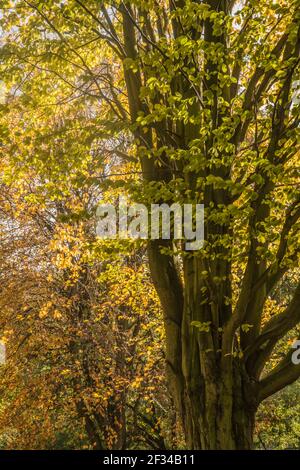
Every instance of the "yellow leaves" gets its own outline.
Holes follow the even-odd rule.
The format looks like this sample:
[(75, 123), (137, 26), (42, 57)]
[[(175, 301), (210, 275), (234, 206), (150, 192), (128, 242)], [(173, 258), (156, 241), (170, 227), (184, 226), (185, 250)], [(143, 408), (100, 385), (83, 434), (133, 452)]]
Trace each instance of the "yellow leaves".
[(2, 343), (7, 344), (8, 344), (10, 340), (12, 335), (13, 335), (14, 331), (13, 329), (6, 329), (3, 334), (0, 340)]
[(142, 377), (136, 377), (131, 383), (130, 385), (132, 389), (139, 389), (142, 383), (143, 379)]
[(272, 316), (279, 314), (283, 309), (284, 307), (279, 304), (276, 300), (269, 297), (266, 300), (264, 308), (264, 312), (262, 320), (262, 326), (263, 326), (270, 320)]
[(62, 314), (60, 310), (58, 308), (54, 308), (54, 305), (52, 301), (50, 300), (49, 300), (41, 307), (38, 314), (40, 319), (44, 319), (45, 318), (51, 314), (51, 315), (54, 319), (58, 319), (62, 318)]
[(49, 301), (44, 304), (39, 311), (39, 318), (43, 319), (44, 318), (48, 315), (53, 305), (51, 301)]
[(53, 313), (53, 318), (58, 319), (62, 318), (62, 315), (60, 311), (56, 309), (55, 309)]
[(71, 265), (72, 267), (72, 262), (68, 257), (63, 254), (57, 254), (55, 259), (55, 263), (58, 268), (62, 270), (68, 269), (67, 268)]

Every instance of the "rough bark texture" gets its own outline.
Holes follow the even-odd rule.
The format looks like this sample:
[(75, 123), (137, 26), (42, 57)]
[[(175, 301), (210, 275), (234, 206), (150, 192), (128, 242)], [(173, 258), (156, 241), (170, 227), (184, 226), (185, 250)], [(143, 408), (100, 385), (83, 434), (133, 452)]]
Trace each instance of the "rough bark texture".
[[(245, 369), (244, 363), (230, 354), (224, 356), (221, 350), (227, 347), (222, 342), (222, 336), (217, 330), (211, 334), (209, 331), (200, 332), (190, 324), (194, 321), (208, 321), (217, 314), (209, 307), (201, 305), (201, 286), (197, 278), (198, 268), (194, 259), (185, 266), (186, 274), (184, 296), (184, 300), (182, 304), (182, 287), (179, 280), (173, 277), (175, 270), (171, 270), (171, 263), (169, 257), (160, 254), (155, 257), (153, 253), (154, 249), (152, 245), (149, 250), (150, 264), (153, 278), (156, 282), (157, 289), (165, 312), (165, 323), (167, 346), (167, 357), (168, 383), (179, 413), (182, 419), (188, 448), (193, 449), (250, 449), (252, 445), (255, 413), (257, 406), (256, 386), (250, 379)], [(169, 292), (174, 290), (174, 283), (178, 284), (176, 291), (179, 297), (170, 298)]]

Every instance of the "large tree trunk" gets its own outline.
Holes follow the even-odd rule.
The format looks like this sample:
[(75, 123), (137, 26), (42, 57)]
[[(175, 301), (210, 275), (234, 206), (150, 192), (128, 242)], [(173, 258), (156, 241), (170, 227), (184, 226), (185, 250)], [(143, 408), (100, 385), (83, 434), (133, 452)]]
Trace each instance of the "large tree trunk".
[[(249, 384), (245, 382), (239, 369), (233, 375), (226, 377), (208, 377), (212, 370), (205, 370), (206, 377), (203, 376), (198, 366), (190, 371), (189, 376), (185, 383), (185, 405), (183, 418), (186, 440), (186, 444), (189, 449), (216, 450), (251, 449), (253, 442), (253, 433), (256, 408), (248, 391)], [(195, 355), (195, 362), (201, 362), (200, 353)]]
[[(170, 257), (160, 254), (158, 245), (163, 242), (151, 241), (149, 247), (149, 257), (152, 276), (162, 303), (165, 315), (165, 324), (167, 349), (166, 354), (168, 384), (184, 429), (187, 448), (192, 449), (250, 449), (252, 445), (255, 413), (257, 406), (255, 383), (250, 380), (244, 366), (244, 363), (234, 348), (234, 337), (227, 311), (222, 312), (219, 308), (224, 308), (222, 296), (219, 304), (205, 304), (204, 284), (200, 274), (202, 268), (199, 260), (192, 259), (184, 264), (184, 287), (181, 285), (174, 261)], [(227, 317), (227, 324), (219, 320)], [(192, 322), (199, 322), (195, 326)]]

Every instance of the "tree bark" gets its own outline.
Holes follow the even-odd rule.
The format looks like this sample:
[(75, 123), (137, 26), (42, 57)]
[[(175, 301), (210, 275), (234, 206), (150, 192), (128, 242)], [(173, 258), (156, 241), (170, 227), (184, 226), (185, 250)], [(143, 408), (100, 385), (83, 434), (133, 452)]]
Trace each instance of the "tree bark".
[[(169, 387), (184, 429), (186, 444), (189, 449), (251, 449), (253, 442), (253, 434), (255, 414), (257, 407), (257, 384), (248, 376), (243, 360), (233, 353), (233, 345), (228, 347), (228, 336), (233, 338), (232, 329), (225, 325), (220, 332), (216, 322), (222, 314), (214, 304), (203, 304), (203, 281), (200, 277), (201, 263), (195, 259), (187, 261), (184, 266), (184, 287), (181, 286), (176, 270), (176, 264), (167, 256), (159, 254), (159, 242), (150, 242), (149, 254), (151, 271), (165, 313), (166, 349), (167, 374)], [(195, 321), (204, 326), (204, 330), (193, 325)]]
[[(239, 450), (252, 449), (256, 406), (251, 397), (247, 391), (247, 386), (239, 372), (233, 376), (227, 377), (227, 383), (231, 385), (230, 389), (224, 393), (224, 384), (221, 382), (205, 382), (198, 376), (191, 373), (190, 381), (185, 383), (186, 397), (186, 412), (183, 418), (185, 425), (186, 444), (189, 449), (198, 450)], [(209, 395), (213, 389), (215, 395)], [(198, 387), (194, 386), (198, 381)]]

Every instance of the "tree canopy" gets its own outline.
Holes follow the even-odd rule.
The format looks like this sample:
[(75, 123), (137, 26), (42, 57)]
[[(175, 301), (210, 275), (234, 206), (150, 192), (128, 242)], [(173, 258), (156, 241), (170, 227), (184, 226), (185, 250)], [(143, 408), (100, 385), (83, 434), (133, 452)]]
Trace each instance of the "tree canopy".
[[(79, 1), (4, 0), (0, 20), (0, 62), (2, 94), (0, 114), (1, 168), (1, 324), (15, 373), (9, 377), (10, 387), (0, 407), (13, 407), (17, 399), (21, 408), (34, 399), (55, 412), (57, 400), (63, 400), (71, 415), (67, 425), (75, 429), (72, 419), (81, 419), (75, 437), (80, 440), (84, 428), (93, 446), (100, 448), (125, 448), (141, 444), (137, 429), (142, 429), (142, 442), (155, 448), (183, 446), (192, 449), (252, 449), (256, 412), (261, 402), (300, 378), (300, 364), (291, 361), (293, 341), (299, 337), (300, 309), (299, 258), (300, 181), (299, 176), (299, 101), (300, 0), (257, 1), (189, 0)], [(115, 203), (124, 194), (132, 201), (145, 204), (204, 204), (204, 247), (188, 252), (182, 240), (98, 240), (95, 231), (95, 211), (101, 201)], [(19, 420), (12, 417), (12, 443)], [(38, 391), (36, 399), (28, 392), (31, 387)], [(24, 412), (22, 419), (35, 421)]]

